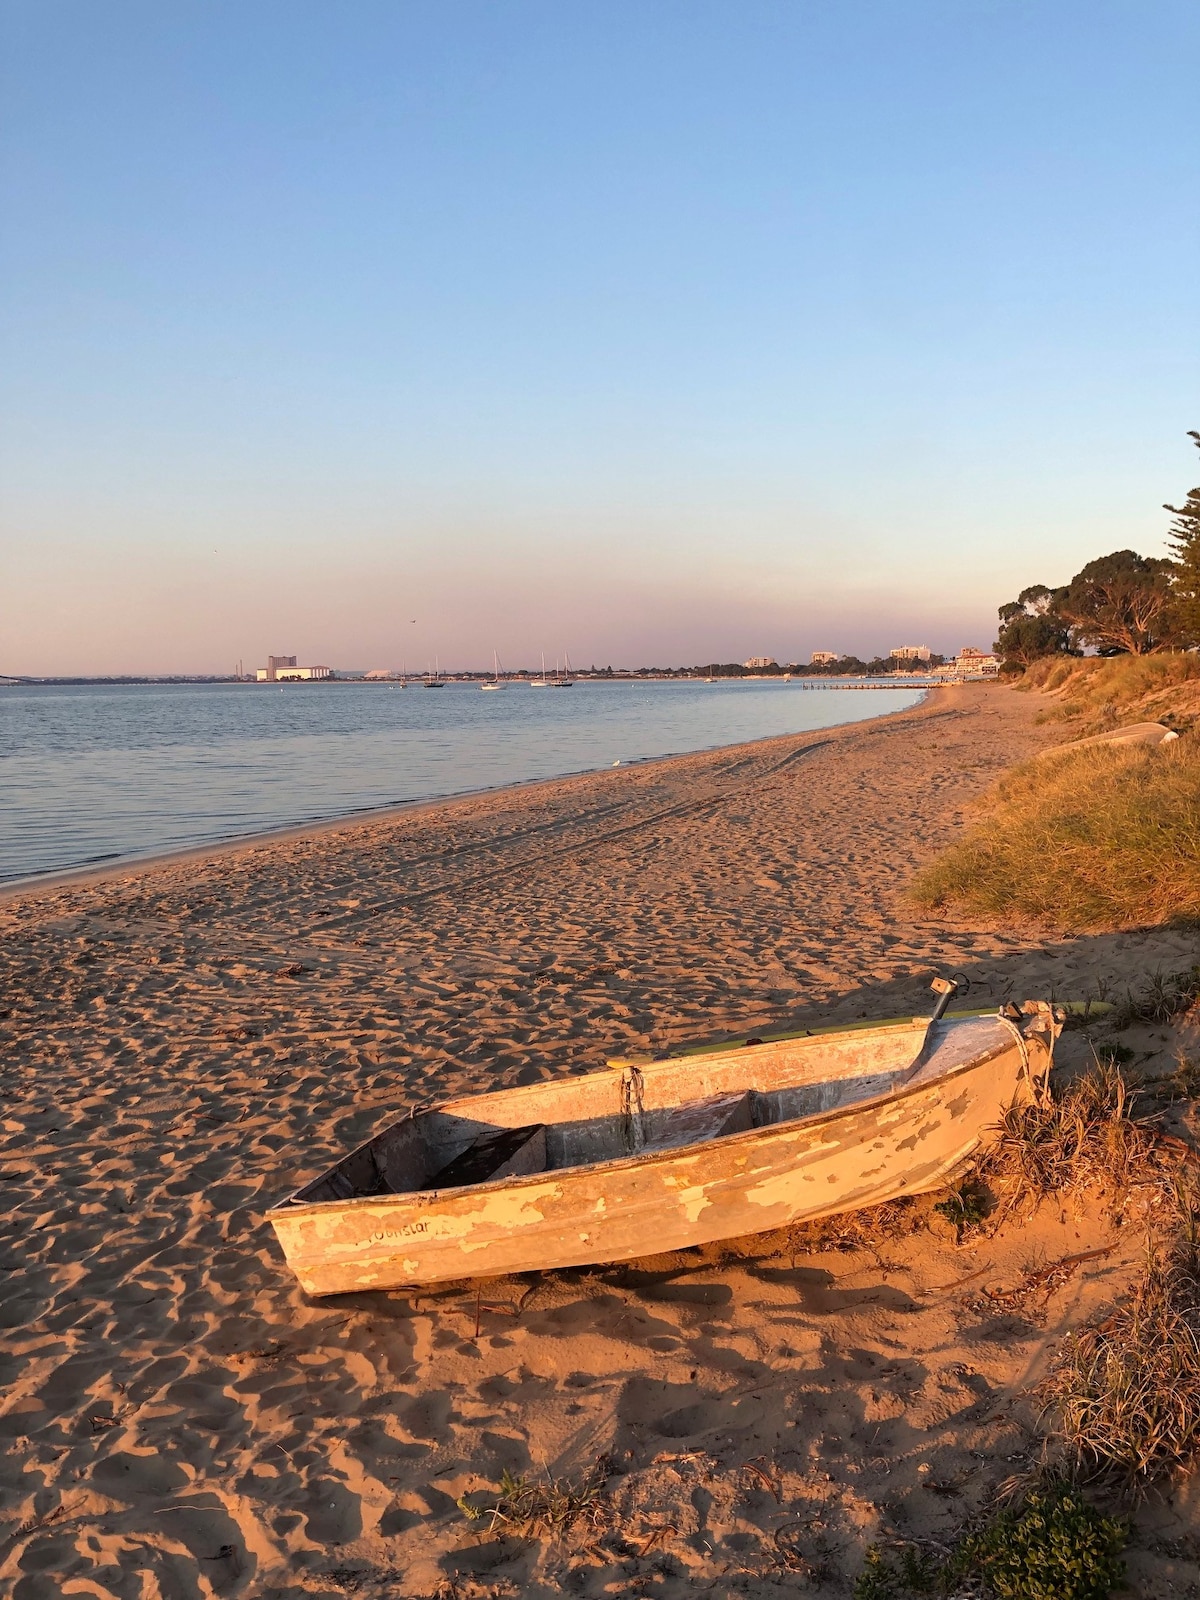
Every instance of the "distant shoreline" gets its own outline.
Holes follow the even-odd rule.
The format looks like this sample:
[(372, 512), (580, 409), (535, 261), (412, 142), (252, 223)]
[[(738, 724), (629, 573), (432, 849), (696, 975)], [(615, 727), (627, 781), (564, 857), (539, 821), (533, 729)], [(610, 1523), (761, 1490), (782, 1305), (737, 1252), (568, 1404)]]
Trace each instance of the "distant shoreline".
[[(778, 683), (799, 681), (819, 687), (865, 682), (878, 687), (936, 686), (953, 680), (924, 674), (838, 674), (804, 670), (720, 672), (706, 679), (687, 669), (672, 670), (626, 669), (592, 673), (573, 670), (571, 676), (577, 683), (594, 684), (664, 682), (745, 683)], [(277, 686), (272, 681), (230, 676), (181, 676), (161, 675), (96, 677), (17, 677), (0, 674), (0, 687), (154, 687), (223, 685), (257, 688)], [(365, 675), (279, 681), (278, 687), (395, 687), (400, 684), (418, 686), (424, 682), (425, 674), (410, 674), (405, 677), (370, 678)], [(482, 669), (442, 675), (440, 682), (446, 686), (472, 686), (492, 679), (492, 673)], [(540, 676), (537, 668), (502, 674), (503, 680), (515, 685), (528, 684)]]

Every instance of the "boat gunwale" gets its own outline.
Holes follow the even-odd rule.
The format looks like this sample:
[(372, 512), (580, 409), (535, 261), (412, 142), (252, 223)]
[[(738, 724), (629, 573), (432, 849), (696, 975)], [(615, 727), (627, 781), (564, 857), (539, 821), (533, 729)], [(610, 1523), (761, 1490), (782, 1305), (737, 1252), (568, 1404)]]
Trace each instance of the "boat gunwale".
[[(328, 1208), (389, 1207), (404, 1204), (425, 1208), (459, 1195), (476, 1196), (485, 1192), (508, 1192), (562, 1180), (573, 1173), (585, 1173), (601, 1168), (618, 1173), (695, 1157), (714, 1146), (723, 1151), (769, 1135), (796, 1130), (800, 1125), (817, 1128), (838, 1118), (906, 1100), (981, 1067), (1007, 1051), (1017, 1050), (1025, 1062), (1024, 1033), (1020, 1042), (1011, 1035), (996, 1046), (982, 1051), (933, 1079), (913, 1079), (895, 1089), (823, 1111), (756, 1127), (737, 1133), (662, 1150), (644, 1151), (604, 1160), (457, 1187), (367, 1195), (320, 1201), (294, 1200), (291, 1195), (274, 1203), (266, 1213), (300, 1217), (316, 1213), (329, 1215)], [(426, 1106), (384, 1129), (293, 1192), (310, 1187), (409, 1117), (448, 1109), (462, 1102), (450, 1101)], [(544, 1088), (544, 1084), (517, 1086), (517, 1091)], [(984, 1013), (1005, 1021), (999, 1012)], [(465, 1097), (469, 1102), (483, 1096)]]
[[(705, 1056), (776, 1044), (801, 1042), (809, 1038), (828, 1038), (832, 1035), (847, 1035), (915, 1026), (931, 1022), (929, 1017), (905, 1016), (876, 1021), (868, 1020), (810, 1028), (803, 1027), (784, 1031), (770, 1031), (748, 1035), (759, 1043), (751, 1046), (743, 1035), (732, 1036), (726, 1039), (682, 1046), (679, 1051), (664, 1059), (643, 1053), (615, 1056), (608, 1059), (608, 1066), (614, 1069), (625, 1066), (654, 1067)], [(947, 1011), (939, 1021), (958, 1022), (998, 1016), (998, 1010), (993, 1006), (969, 1010)]]

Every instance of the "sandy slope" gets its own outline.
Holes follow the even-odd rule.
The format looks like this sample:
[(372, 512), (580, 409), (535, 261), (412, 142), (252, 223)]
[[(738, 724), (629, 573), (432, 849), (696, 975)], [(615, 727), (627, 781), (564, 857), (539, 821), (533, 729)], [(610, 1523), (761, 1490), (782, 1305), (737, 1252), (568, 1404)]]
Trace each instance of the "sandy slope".
[[(8, 898), (1, 906), (4, 1221), (0, 1249), (1, 1592), (26, 1600), (63, 1594), (136, 1596), (845, 1594), (870, 1538), (944, 1534), (1029, 1458), (1031, 1412), (1020, 1396), (1057, 1334), (1121, 1289), (1142, 1242), (1089, 1205), (1056, 1209), (965, 1252), (944, 1223), (891, 1239), (775, 1237), (627, 1266), (450, 1288), (307, 1304), (280, 1260), (263, 1208), (414, 1100), (600, 1066), (608, 1053), (793, 1018), (890, 1016), (917, 1008), (934, 969), (968, 975), (973, 1001), (1081, 993), (1195, 959), (1178, 933), (1050, 941), (912, 918), (899, 893), (912, 868), (954, 833), (969, 802), (1005, 764), (1056, 736), (1034, 727), (1032, 699), (983, 686), (942, 692), (933, 705), (891, 720), (541, 785)], [(561, 1543), (508, 1541), (455, 1506), (510, 1471), (582, 1478), (604, 1457), (604, 1505)], [(1145, 1594), (1185, 1593), (1194, 1578), (1188, 1501), (1152, 1512), (1135, 1566)], [(1112, 1244), (1112, 1253), (1073, 1265), (1056, 1291), (1017, 1293), (1032, 1267)], [(1169, 1052), (1174, 1040), (1142, 1031), (1140, 1049)]]

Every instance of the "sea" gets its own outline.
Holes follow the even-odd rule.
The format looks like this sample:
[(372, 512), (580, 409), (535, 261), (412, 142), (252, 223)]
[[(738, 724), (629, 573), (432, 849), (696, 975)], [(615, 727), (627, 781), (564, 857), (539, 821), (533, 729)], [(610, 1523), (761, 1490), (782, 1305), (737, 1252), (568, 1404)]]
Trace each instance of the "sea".
[(384, 683), (74, 685), (22, 684), (0, 687), (0, 882), (210, 845), (287, 826), (444, 797), (865, 720), (915, 705), (925, 692), (917, 685), (864, 689), (835, 681), (686, 680), (581, 682), (566, 690), (534, 689), (519, 681), (487, 694), (476, 684), (452, 683), (435, 690)]

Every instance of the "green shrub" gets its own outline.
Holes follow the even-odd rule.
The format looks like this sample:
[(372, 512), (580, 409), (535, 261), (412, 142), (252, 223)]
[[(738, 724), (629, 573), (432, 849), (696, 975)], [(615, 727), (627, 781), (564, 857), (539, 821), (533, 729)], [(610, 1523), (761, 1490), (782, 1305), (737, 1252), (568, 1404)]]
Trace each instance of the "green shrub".
[(990, 1209), (990, 1198), (985, 1188), (975, 1179), (969, 1178), (950, 1191), (946, 1198), (936, 1203), (932, 1209), (944, 1217), (949, 1224), (954, 1227), (960, 1241), (966, 1233), (980, 1225), (986, 1218)]
[(1019, 1507), (1001, 1512), (986, 1530), (963, 1543), (952, 1565), (957, 1575), (979, 1575), (999, 1600), (1106, 1600), (1111, 1590), (1124, 1582), (1123, 1552), (1129, 1533), (1128, 1523), (1104, 1515), (1067, 1484), (1055, 1484), (1030, 1494)]
[(1127, 1522), (1104, 1515), (1067, 1482), (1059, 1480), (1033, 1491), (1020, 1503), (999, 1513), (985, 1528), (963, 1540), (945, 1563), (910, 1545), (890, 1557), (878, 1544), (870, 1547), (853, 1590), (854, 1600), (912, 1600), (921, 1595), (958, 1593), (967, 1582), (973, 1595), (981, 1591), (997, 1600), (1105, 1600), (1124, 1580), (1123, 1552), (1130, 1532)]
[(931, 1557), (910, 1546), (902, 1548), (895, 1560), (888, 1557), (879, 1545), (872, 1545), (867, 1551), (864, 1564), (853, 1589), (853, 1600), (907, 1600), (910, 1596), (934, 1593), (942, 1586), (943, 1571)]

